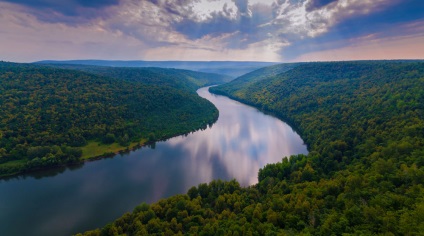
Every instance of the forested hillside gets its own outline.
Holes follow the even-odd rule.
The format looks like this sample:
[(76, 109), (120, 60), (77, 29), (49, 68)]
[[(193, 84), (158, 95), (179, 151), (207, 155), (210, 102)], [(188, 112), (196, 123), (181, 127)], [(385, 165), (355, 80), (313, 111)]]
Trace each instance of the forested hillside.
[[(196, 72), (183, 71), (182, 74), (190, 74), (191, 79), (178, 77), (176, 69), (173, 78), (167, 76), (173, 73), (168, 70), (162, 73), (160, 68), (149, 74), (149, 70), (135, 72), (138, 79), (122, 79), (73, 70), (32, 65), (0, 62), (0, 175), (7, 175), (52, 166), (80, 161), (85, 146), (94, 142), (100, 145), (108, 145), (114, 143), (124, 149), (132, 144), (147, 141), (151, 142), (164, 139), (196, 130), (214, 122), (218, 116), (218, 111), (211, 103), (197, 95), (194, 90), (208, 82), (200, 75), (200, 80), (195, 80)], [(131, 68), (124, 70), (131, 74)]]
[(292, 69), (301, 64), (302, 63), (289, 63), (285, 64), (280, 64), (262, 68), (246, 74), (239, 77), (231, 81), (231, 83), (222, 84), (219, 88), (220, 91), (224, 91), (229, 94), (237, 93), (241, 90), (249, 88), (257, 82), (285, 72)]
[(188, 234), (199, 235), (292, 235), (300, 234), (329, 235), (423, 235), (424, 226), (424, 62), (369, 62), (358, 62), (309, 63), (300, 65), (284, 73), (268, 77), (241, 87), (234, 80), (235, 90), (231, 88), (232, 83), (209, 89), (215, 93), (224, 94), (272, 113), (289, 123), (300, 132), (311, 152), (306, 156), (300, 155), (284, 158), (281, 163), (269, 164), (258, 172), (258, 185), (242, 189), (236, 181), (226, 182), (216, 181), (191, 188), (186, 195), (175, 196), (150, 205), (142, 204), (129, 213), (103, 228), (88, 232), (85, 235), (151, 234), (160, 235)]
[(151, 67), (147, 68), (116, 67), (95, 66), (85, 65), (50, 64), (45, 64), (48, 66), (58, 68), (78, 70), (102, 76), (117, 78), (130, 81), (140, 82), (145, 84), (149, 84), (173, 87), (189, 90), (193, 92), (198, 88), (211, 85), (222, 84), (231, 81), (231, 77), (224, 75), (191, 71), (178, 69), (156, 68)]

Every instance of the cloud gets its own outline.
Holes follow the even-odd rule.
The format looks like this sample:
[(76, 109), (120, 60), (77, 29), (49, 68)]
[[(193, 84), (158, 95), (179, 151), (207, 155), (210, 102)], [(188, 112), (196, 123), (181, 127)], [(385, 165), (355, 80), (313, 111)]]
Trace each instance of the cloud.
[(310, 0), (306, 6), (306, 10), (308, 11), (312, 11), (320, 8), (334, 2), (339, 1), (337, 0)]
[(391, 59), (423, 59), (424, 51), (424, 34), (417, 34), (413, 35), (381, 38), (379, 38), (379, 35), (369, 35), (353, 40), (351, 44), (344, 47), (333, 49), (323, 50), (319, 50), (303, 54), (292, 60), (295, 61), (329, 61), (352, 60), (371, 60), (382, 59), (386, 60)]
[(60, 13), (64, 15), (75, 16), (78, 14), (78, 10), (86, 8), (102, 8), (111, 6), (118, 5), (119, 0), (88, 0), (90, 1), (82, 0), (63, 0), (59, 1), (55, 0), (2, 0), (3, 2), (7, 2), (26, 6), (34, 9), (47, 10), (51, 10)]
[(419, 27), (415, 23), (406, 30), (408, 24), (422, 20), (422, 11), (415, 9), (424, 7), (424, 2), (417, 0), (406, 0), (401, 3), (397, 1), (375, 1), (371, 2), (361, 1), (350, 1), (350, 6), (343, 1), (335, 2), (321, 9), (313, 12), (323, 11), (328, 13), (315, 16), (315, 21), (321, 17), (323, 24), (328, 25), (321, 28), (327, 30), (323, 33), (314, 35), (314, 37), (306, 37), (301, 40), (291, 40), (292, 44), (288, 47), (283, 48), (281, 52), (285, 60), (298, 60), (300, 55), (316, 52), (325, 51), (329, 51), (344, 48), (349, 48), (356, 43), (358, 39), (372, 35), (377, 38), (385, 39), (389, 36), (406, 36), (421, 32)]
[(0, 2), (6, 2), (15, 4), (21, 6), (20, 10), (27, 13), (35, 16), (42, 21), (55, 23), (56, 22), (61, 22), (69, 24), (77, 24), (86, 23), (93, 19), (100, 17), (107, 17), (108, 13), (106, 9), (113, 6), (117, 6), (120, 0), (92, 0), (88, 1), (82, 0), (59, 0), (61, 1), (53, 0), (0, 0)]
[[(416, 8), (423, 5), (422, 0), (259, 0), (108, 0), (100, 1), (66, 0), (62, 1), (44, 0), (25, 1), (21, 0), (0, 0), (0, 6), (5, 4), (9, 7), (2, 10), (3, 14), (18, 13), (36, 17), (36, 19), (20, 16), (20, 18), (32, 21), (28, 25), (48, 27), (54, 32), (59, 28), (69, 27), (76, 36), (90, 29), (101, 32), (105, 35), (117, 39), (116, 43), (120, 49), (125, 43), (124, 39), (136, 41), (149, 51), (161, 52), (189, 50), (191, 54), (204, 55), (208, 52), (216, 58), (228, 56), (230, 52), (237, 52), (247, 56), (264, 49), (271, 60), (275, 61), (278, 54), (280, 60), (292, 60), (302, 54), (322, 50), (328, 50), (349, 46), (353, 42), (349, 39), (384, 31), (384, 27), (403, 20), (409, 21), (423, 15)], [(86, 45), (91, 45), (95, 48), (102, 47), (103, 39), (98, 42), (87, 39)], [(397, 13), (404, 8), (413, 14)], [(0, 26), (0, 31), (11, 23), (7, 22)], [(258, 55), (252, 55), (250, 60), (256, 60)], [(15, 17), (15, 23), (22, 25), (28, 23), (18, 22)], [(61, 37), (57, 35), (56, 41), (62, 41)], [(163, 54), (162, 59), (170, 55)], [(387, 11), (392, 17), (388, 17)]]
[(233, 0), (233, 1), (237, 7), (238, 11), (240, 17), (244, 17), (249, 18), (252, 16), (252, 13), (250, 9), (249, 8), (248, 0)]
[(27, 62), (51, 58), (64, 60), (72, 58), (74, 59), (83, 58), (87, 59), (100, 58), (114, 58), (124, 60), (130, 58), (140, 58), (149, 46), (135, 38), (118, 32), (106, 31), (100, 24), (93, 24), (76, 26), (72, 26), (62, 23), (54, 23), (39, 21), (36, 17), (17, 10), (15, 5), (0, 2), (0, 36), (0, 51), (2, 60)]

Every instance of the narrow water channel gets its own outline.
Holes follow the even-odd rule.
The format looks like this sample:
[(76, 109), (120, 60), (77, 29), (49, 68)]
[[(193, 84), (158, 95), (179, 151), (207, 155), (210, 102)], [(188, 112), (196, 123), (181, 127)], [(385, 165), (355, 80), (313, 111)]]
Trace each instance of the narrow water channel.
[(163, 142), (156, 143), (155, 148), (142, 148), (127, 154), (87, 163), (81, 166), (59, 170), (52, 170), (25, 176), (21, 176), (7, 180), (0, 180), (0, 235), (69, 235), (103, 226), (129, 211), (142, 202), (151, 203), (168, 196), (184, 193), (192, 186), (215, 179), (231, 180), (235, 178), (244, 186), (256, 183), (258, 170), (266, 164), (281, 161), (282, 157), (297, 154), (306, 154), (307, 150), (301, 138), (285, 123), (273, 117), (266, 115), (251, 107), (222, 96), (210, 94), (207, 88), (198, 89), (198, 94), (215, 104), (220, 113), (219, 119), (212, 127), (184, 136), (175, 137)]

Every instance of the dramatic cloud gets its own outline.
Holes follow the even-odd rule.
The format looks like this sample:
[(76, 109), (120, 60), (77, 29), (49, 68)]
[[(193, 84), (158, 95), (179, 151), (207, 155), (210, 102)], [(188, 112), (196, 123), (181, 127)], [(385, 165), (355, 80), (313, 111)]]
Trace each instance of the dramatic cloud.
[(82, 0), (59, 0), (61, 1), (53, 0), (3, 0), (6, 2), (18, 4), (23, 5), (36, 10), (46, 11), (53, 12), (64, 15), (69, 16), (77, 16), (85, 10), (90, 9), (100, 9), (114, 5), (118, 5), (119, 0), (88, 0), (90, 1)]
[(23, 11), (25, 11), (37, 17), (39, 20), (49, 22), (65, 22), (71, 24), (86, 22), (92, 19), (94, 19), (106, 14), (103, 10), (111, 6), (115, 6), (119, 4), (119, 0), (88, 0), (90, 1), (82, 0), (59, 0), (61, 1), (53, 0), (3, 0), (1, 1), (12, 3), (26, 7), (26, 9), (20, 8)]
[[(3, 54), (13, 55), (7, 44), (21, 44), (35, 52), (35, 48), (41, 48), (48, 45), (53, 46), (70, 42), (69, 47), (74, 47), (73, 52), (83, 51), (79, 57), (77, 53), (72, 53), (72, 58), (94, 58), (116, 59), (117, 55), (131, 59), (149, 59), (164, 60), (168, 59), (225, 60), (266, 60), (270, 61), (293, 60), (307, 54), (344, 48), (350, 48), (361, 38), (374, 34), (383, 41), (389, 29), (424, 19), (421, 11), (424, 7), (422, 0), (234, 0), (96, 0), (92, 1), (74, 0), (55, 1), (51, 0), (0, 0), (0, 31), (4, 37), (0, 41)], [(40, 53), (38, 59), (65, 57), (66, 51), (60, 46), (55, 53)], [(418, 31), (416, 26), (408, 30), (402, 30), (391, 32), (397, 36), (415, 35)], [(30, 40), (31, 36), (37, 38), (38, 44)], [(91, 53), (86, 52), (92, 46)], [(38, 32), (45, 32), (44, 37)], [(129, 49), (137, 44), (137, 48)]]
[(330, 3), (338, 1), (336, 0), (312, 0), (308, 2), (306, 10), (309, 11), (311, 11), (322, 7), (329, 4)]

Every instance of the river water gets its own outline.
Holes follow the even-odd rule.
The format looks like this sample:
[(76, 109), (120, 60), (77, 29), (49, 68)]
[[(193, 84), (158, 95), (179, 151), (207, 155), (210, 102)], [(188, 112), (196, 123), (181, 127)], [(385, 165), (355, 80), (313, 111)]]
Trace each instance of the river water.
[(103, 226), (129, 211), (142, 202), (151, 203), (168, 196), (185, 193), (190, 187), (215, 179), (230, 180), (235, 178), (243, 187), (257, 183), (257, 171), (268, 163), (278, 162), (285, 156), (307, 153), (307, 149), (299, 135), (288, 125), (272, 116), (266, 115), (254, 108), (237, 102), (226, 97), (210, 94), (207, 88), (200, 88), (198, 94), (212, 102), (218, 109), (220, 113), (219, 119), (212, 127), (183, 136), (176, 137), (156, 144), (154, 148), (145, 147), (130, 153), (92, 162), (79, 166), (41, 172), (0, 181), (0, 235), (69, 235)]

